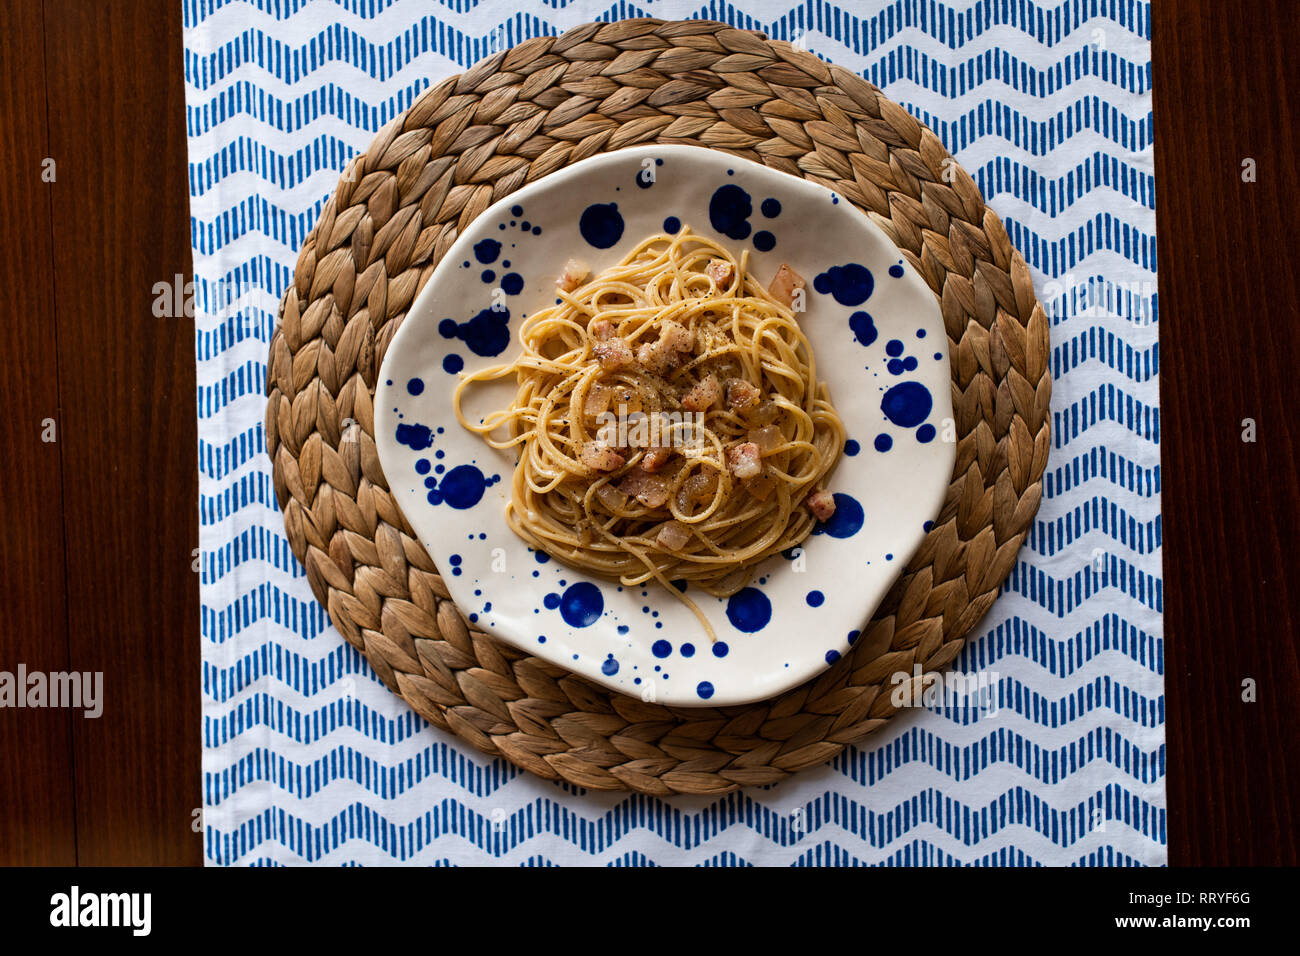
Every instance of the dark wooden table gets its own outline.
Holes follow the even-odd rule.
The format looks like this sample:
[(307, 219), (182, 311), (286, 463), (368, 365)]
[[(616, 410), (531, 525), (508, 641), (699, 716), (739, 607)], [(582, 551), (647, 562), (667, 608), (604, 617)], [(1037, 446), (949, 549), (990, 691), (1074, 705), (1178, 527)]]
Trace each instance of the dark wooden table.
[[(0, 591), (9, 610), (0, 637), (0, 670), (103, 671), (105, 707), (97, 720), (59, 710), (0, 710), (0, 864), (199, 864), (202, 850), (194, 813), (201, 806), (197, 498), (194, 335), (191, 319), (153, 315), (154, 284), (191, 271), (180, 4), (16, 0), (0, 5), (0, 216), (7, 230), (0, 264), (0, 496)], [(1246, 14), (1219, 0), (1156, 0), (1153, 40), (1160, 292), (1169, 852), (1173, 864), (1297, 864), (1300, 784), (1299, 601), (1300, 325), (1300, 218), (1295, 209), (1298, 56), (1290, 47), (1300, 31), (1300, 5), (1291, 0), (1258, 0)], [(1255, 160), (1256, 181), (1241, 180), (1245, 159)], [(1244, 419), (1255, 421), (1256, 441), (1242, 441)], [(1242, 700), (1245, 680), (1255, 681), (1255, 701)]]

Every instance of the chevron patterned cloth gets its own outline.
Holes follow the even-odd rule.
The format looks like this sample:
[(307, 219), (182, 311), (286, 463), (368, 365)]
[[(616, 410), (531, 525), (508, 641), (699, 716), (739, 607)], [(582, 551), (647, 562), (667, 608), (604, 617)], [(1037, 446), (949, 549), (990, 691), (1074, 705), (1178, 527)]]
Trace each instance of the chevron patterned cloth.
[[(195, 282), (201, 520), (205, 859), (212, 864), (797, 865), (840, 864), (1164, 865), (1166, 837), (1157, 320), (1149, 3), (1123, 0), (803, 0), (597, 2), (582, 0), (185, 0), (184, 49)], [(377, 680), (365, 660), (331, 628), (285, 538), (264, 446), (262, 382), (279, 298), (289, 284), (297, 253), (346, 161), (429, 86), (503, 47), (585, 22), (634, 16), (717, 19), (793, 41), (868, 78), (933, 129), (976, 180), (1027, 260), (1052, 323), (1053, 443), (1039, 515), (1014, 572), (954, 666), (994, 678), (1000, 707), (980, 715), (938, 704), (908, 713), (834, 761), (776, 786), (707, 799), (592, 793), (540, 780), (428, 726)]]

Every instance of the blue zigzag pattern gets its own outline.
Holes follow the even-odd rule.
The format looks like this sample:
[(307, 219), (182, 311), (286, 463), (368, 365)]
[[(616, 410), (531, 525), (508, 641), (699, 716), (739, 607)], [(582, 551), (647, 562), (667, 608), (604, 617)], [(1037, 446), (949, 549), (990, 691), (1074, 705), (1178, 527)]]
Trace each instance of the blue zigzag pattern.
[[(1054, 678), (1069, 678), (1101, 655), (1118, 655), (1155, 674), (1162, 674), (1163, 642), (1111, 614), (1098, 619), (1068, 639), (1054, 638), (1018, 617), (999, 623), (979, 642), (969, 644), (958, 658), (956, 668), (965, 673), (995, 669), (1000, 662), (1012, 657), (1023, 657)], [(271, 678), (306, 699), (322, 693), (333, 693), (338, 680), (364, 678), (377, 682), (359, 654), (347, 643), (338, 643), (325, 655), (308, 658), (272, 640), (246, 650), (240, 658), (220, 668), (205, 661), (202, 674), (203, 693), (213, 703), (226, 703), (264, 678)], [(235, 736), (245, 728), (230, 712), (222, 711), (218, 717), (210, 718), (207, 727), (224, 742), (235, 738), (224, 736), (229, 729)], [(314, 741), (316, 737), (294, 737), (300, 744)]]
[[(1149, 81), (1148, 72), (1112, 53), (1078, 50), (1063, 57), (1048, 68), (1038, 68), (1007, 51), (989, 49), (958, 64), (946, 64), (910, 47), (894, 49), (863, 71), (884, 84), (906, 79), (949, 98), (961, 97), (994, 79), (1006, 84), (1021, 97), (1052, 97), (1072, 82), (1092, 75), (1127, 92), (1144, 93)], [(289, 99), (276, 96), (245, 80), (232, 83), (200, 106), (187, 108), (188, 127), (198, 133), (207, 133), (233, 116), (245, 116), (292, 134), (325, 116), (337, 118), (351, 125), (372, 125), (403, 110), (427, 85), (427, 81), (412, 82), (376, 106), (332, 82)], [(372, 56), (394, 62), (398, 73), (420, 55), (410, 35), (394, 39), (387, 50), (371, 50)], [(345, 27), (332, 41), (355, 46), (359, 38)], [(487, 37), (463, 38), (468, 46), (487, 43)]]
[(269, 807), (228, 833), (211, 826), (207, 831), (208, 852), (230, 859), (244, 855), (273, 834), (288, 849), (309, 862), (320, 858), (351, 839), (365, 839), (400, 862), (440, 839), (458, 838), (478, 847), (486, 856), (501, 857), (542, 831), (566, 841), (579, 853), (590, 857), (613, 849), (619, 841), (654, 819), (656, 832), (674, 833), (683, 851), (702, 847), (736, 825), (758, 833), (777, 847), (791, 847), (825, 827), (835, 826), (871, 847), (883, 847), (921, 827), (934, 827), (962, 846), (974, 847), (1015, 827), (1034, 832), (1042, 842), (1067, 849), (1090, 837), (1102, 824), (1124, 825), (1152, 839), (1164, 840), (1167, 815), (1121, 784), (1111, 784), (1066, 809), (1057, 809), (1032, 791), (1017, 785), (984, 805), (969, 805), (930, 787), (886, 811), (877, 811), (841, 794), (827, 793), (790, 814), (779, 813), (743, 795), (731, 794), (690, 818), (662, 802), (635, 795), (593, 820), (563, 805), (539, 799), (502, 819), (484, 815), (458, 800), (444, 800), (407, 824), (395, 824), (364, 802), (354, 801), (320, 827), (286, 809)]
[(973, 0), (889, 0), (866, 10), (839, 0), (754, 0), (743, 10), (717, 0), (614, 1), (597, 17), (708, 17), (796, 41), (863, 73), (923, 121), (963, 160), (1033, 270), (1053, 329), (1053, 453), (1043, 480), (1044, 503), (997, 605), (953, 664), (954, 677), (993, 679), (996, 712), (950, 700), (923, 707), (815, 774), (694, 806), (633, 795), (595, 804), (571, 785), (547, 785), (428, 726), (386, 691), (362, 656), (332, 630), (284, 536), (265, 453), (262, 395), (276, 304), (291, 278), (296, 254), (343, 167), (374, 132), (450, 71), (531, 36), (555, 34), (584, 18), (569, 0), (539, 0), (512, 11), (474, 1), (332, 0), (184, 0), (190, 192), (202, 214), (193, 216), (200, 477), (206, 856), (213, 863), (266, 865), (329, 860), (346, 866), (397, 860), (444, 866), (491, 860), (535, 867), (596, 860), (611, 866), (690, 865), (1141, 865), (1163, 862), (1166, 839), (1158, 377), (1149, 3), (1132, 0)]

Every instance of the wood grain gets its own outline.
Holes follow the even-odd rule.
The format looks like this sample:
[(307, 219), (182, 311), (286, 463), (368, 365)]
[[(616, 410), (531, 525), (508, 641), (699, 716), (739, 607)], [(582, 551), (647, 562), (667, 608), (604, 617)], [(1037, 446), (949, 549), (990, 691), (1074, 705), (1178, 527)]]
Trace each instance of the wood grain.
[(99, 720), (74, 720), (79, 864), (199, 863), (201, 839), (191, 826), (200, 798), (198, 576), (192, 569), (192, 550), (198, 545), (194, 333), (192, 318), (153, 315), (154, 284), (191, 272), (180, 3), (47, 1), (46, 20), (50, 148), (60, 165), (52, 221), (58, 335), (70, 652), (74, 668), (104, 672), (104, 713)]
[[(1300, 529), (1296, 408), (1300, 408), (1300, 270), (1290, 261), (1300, 244), (1300, 220), (1294, 204), (1298, 161), (1293, 100), (1300, 88), (1293, 40), (1300, 35), (1300, 7), (1291, 0), (1261, 0), (1245, 15), (1231, 4), (1156, 2), (1154, 32), (1157, 210), (1162, 361), (1163, 493), (1169, 836), (1171, 865), (1297, 864), (1300, 778), (1300, 669), (1297, 665)], [(1257, 681), (1256, 702), (1243, 701), (1243, 680)], [(1256, 160), (1256, 182), (1242, 182), (1245, 159)], [(1256, 422), (1256, 442), (1242, 441), (1245, 419)]]
[[(9, 607), (0, 631), (0, 669), (14, 674), (21, 663), (31, 671), (67, 671), (69, 654), (64, 573), (64, 527), (60, 456), (62, 444), (53, 283), (51, 279), (51, 192), (54, 186), (42, 181), (43, 161), (50, 155), (44, 122), (46, 110), (42, 10), (37, 4), (14, 5), (0, 4), (0, 216), (8, 232), (0, 262), (0, 372), (0, 482), (4, 519), (0, 524), (0, 589)], [(2, 709), (0, 717), (0, 864), (73, 864), (76, 860), (76, 845), (71, 724), (75, 718), (65, 709)], [(54, 419), (53, 443), (42, 440), (46, 419)], [(23, 241), (9, 242), (9, 235), (20, 235)]]

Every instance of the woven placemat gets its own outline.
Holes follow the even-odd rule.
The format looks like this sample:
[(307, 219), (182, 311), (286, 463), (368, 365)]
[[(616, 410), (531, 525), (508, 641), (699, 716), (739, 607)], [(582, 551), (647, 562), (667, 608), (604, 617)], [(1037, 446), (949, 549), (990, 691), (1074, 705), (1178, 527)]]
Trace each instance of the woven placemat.
[[(715, 22), (641, 19), (579, 26), (559, 36), (531, 39), (429, 89), (353, 160), (302, 249), (269, 352), (266, 440), (289, 542), (340, 633), (366, 656), (380, 678), (431, 723), (539, 775), (597, 789), (716, 795), (742, 785), (772, 784), (803, 768), (824, 763), (892, 717), (890, 674), (935, 671), (951, 662), (1007, 577), (1038, 507), (1049, 446), (1049, 333), (1026, 265), (972, 181), (929, 130), (863, 78), (788, 45)], [(954, 473), (940, 517), (851, 652), (820, 677), (769, 701), (736, 707), (676, 709), (617, 694), (496, 640), (468, 623), (391, 497), (374, 446), (372, 395), (384, 353), (413, 299), (460, 231), (490, 204), (532, 181), (596, 153), (651, 142), (693, 144), (723, 150), (822, 184), (854, 203), (886, 231), (939, 297), (949, 340), (958, 449)]]

